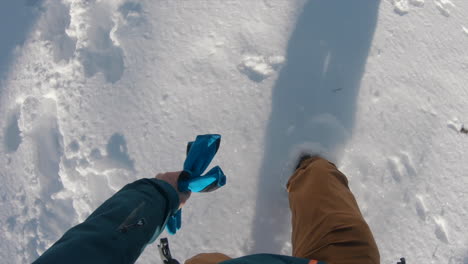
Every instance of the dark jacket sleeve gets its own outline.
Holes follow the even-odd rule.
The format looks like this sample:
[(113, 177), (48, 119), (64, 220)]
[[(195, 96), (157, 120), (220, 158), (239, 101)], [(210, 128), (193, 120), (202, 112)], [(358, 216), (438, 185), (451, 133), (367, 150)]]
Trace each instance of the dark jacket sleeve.
[(254, 254), (256, 255), (251, 255), (225, 261), (220, 264), (261, 264), (265, 263), (272, 264), (327, 264), (327, 263), (320, 261), (313, 260), (289, 256), (270, 254)]
[(174, 188), (166, 182), (155, 179), (142, 179), (127, 185), (105, 202), (97, 209), (82, 223), (72, 228), (40, 257), (33, 263), (134, 263), (142, 252), (146, 245), (156, 238), (163, 230), (169, 217), (177, 211), (179, 206), (179, 198)]

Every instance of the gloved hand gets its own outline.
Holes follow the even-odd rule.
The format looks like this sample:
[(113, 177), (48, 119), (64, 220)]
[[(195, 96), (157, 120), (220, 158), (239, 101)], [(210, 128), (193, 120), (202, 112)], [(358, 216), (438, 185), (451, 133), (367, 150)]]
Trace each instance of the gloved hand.
[[(198, 136), (194, 142), (189, 142), (187, 148), (187, 157), (184, 163), (184, 168), (178, 179), (178, 191), (182, 193), (191, 191), (194, 192), (211, 192), (225, 185), (226, 183), (226, 177), (220, 167), (216, 166), (204, 175), (202, 175), (216, 154), (220, 146), (221, 136), (215, 134)], [(175, 234), (181, 227), (181, 211), (180, 208), (175, 215), (171, 216), (166, 227), (167, 231), (171, 234)]]

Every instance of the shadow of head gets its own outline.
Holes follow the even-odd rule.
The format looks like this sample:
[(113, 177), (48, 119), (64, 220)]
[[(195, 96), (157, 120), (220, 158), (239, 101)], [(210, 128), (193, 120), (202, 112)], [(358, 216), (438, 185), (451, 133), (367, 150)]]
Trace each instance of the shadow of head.
[(125, 168), (130, 170), (134, 170), (134, 161), (129, 157), (126, 139), (122, 134), (116, 133), (111, 136), (108, 142), (106, 147), (106, 151), (109, 159), (115, 163), (114, 166), (119, 167)]

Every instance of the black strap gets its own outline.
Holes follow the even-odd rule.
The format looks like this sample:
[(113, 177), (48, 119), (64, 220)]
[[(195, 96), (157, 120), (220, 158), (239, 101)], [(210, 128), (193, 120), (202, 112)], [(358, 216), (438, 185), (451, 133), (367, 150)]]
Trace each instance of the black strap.
[(400, 258), (400, 262), (397, 262), (397, 264), (406, 264), (406, 262), (405, 258)]
[(158, 246), (161, 258), (164, 264), (181, 264), (175, 259), (173, 259), (170, 251), (168, 239), (166, 238), (162, 238), (160, 239), (160, 243)]

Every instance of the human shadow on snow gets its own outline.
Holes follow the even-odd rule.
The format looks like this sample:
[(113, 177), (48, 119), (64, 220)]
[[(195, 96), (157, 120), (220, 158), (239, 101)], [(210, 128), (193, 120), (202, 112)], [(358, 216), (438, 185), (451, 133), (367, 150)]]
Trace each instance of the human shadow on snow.
[(266, 130), (264, 157), (259, 177), (256, 205), (256, 213), (252, 227), (251, 253), (280, 253), (286, 242), (284, 238), (290, 230), (289, 220), (290, 216), (287, 193), (284, 186), (293, 171), (293, 165), (301, 148), (316, 152), (322, 152), (336, 161), (340, 157), (340, 153), (353, 129), (356, 100), (376, 25), (380, 0), (355, 0), (351, 1), (335, 0), (311, 0), (305, 4), (288, 44), (286, 65), (282, 69), (273, 90), (271, 116)]

